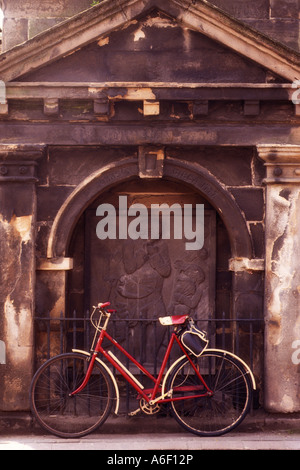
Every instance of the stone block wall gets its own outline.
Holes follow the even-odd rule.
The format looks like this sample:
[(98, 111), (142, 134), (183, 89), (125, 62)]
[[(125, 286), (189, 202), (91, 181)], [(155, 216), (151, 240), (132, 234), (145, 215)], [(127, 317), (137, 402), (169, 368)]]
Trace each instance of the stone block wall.
[[(25, 0), (21, 2), (14, 0), (2, 0), (2, 8), (4, 13), (3, 42), (3, 49), (4, 51), (31, 38), (58, 23), (67, 19), (83, 10), (90, 8), (93, 0), (58, 0), (54, 2), (47, 0), (41, 2), (37, 0)], [(244, 0), (211, 0), (211, 3), (222, 9), (234, 17), (246, 23), (252, 27), (287, 45), (296, 50), (300, 50), (299, 7), (299, 0), (253, 0), (249, 3)]]
[(299, 5), (299, 0), (253, 0), (249, 3), (244, 0), (210, 0), (213, 4), (224, 10), (234, 17), (246, 23), (252, 27), (269, 36), (273, 39), (277, 40), (296, 50), (300, 50)]
[(3, 52), (15, 46), (24, 42), (45, 30), (49, 29), (56, 24), (69, 18), (79, 12), (89, 8), (92, 4), (92, 0), (57, 0), (59, 1), (44, 0), (41, 2), (37, 0), (26, 0), (19, 2), (16, 0), (2, 0), (2, 7), (4, 15), (3, 32)]

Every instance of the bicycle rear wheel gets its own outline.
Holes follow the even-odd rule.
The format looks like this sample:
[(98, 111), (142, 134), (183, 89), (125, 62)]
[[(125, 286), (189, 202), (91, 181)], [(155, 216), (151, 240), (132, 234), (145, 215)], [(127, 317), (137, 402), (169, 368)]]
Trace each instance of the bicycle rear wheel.
[(87, 357), (77, 353), (65, 353), (57, 356), (47, 361), (36, 373), (31, 384), (30, 397), (32, 412), (41, 426), (49, 432), (57, 436), (66, 438), (83, 436), (95, 430), (107, 419), (112, 407), (112, 382), (104, 368), (96, 361), (88, 384), (82, 391), (72, 397), (68, 395), (81, 385), (89, 364)]
[(171, 398), (185, 398), (178, 401), (171, 401), (171, 410), (177, 421), (188, 431), (201, 436), (216, 436), (224, 434), (232, 430), (243, 421), (249, 410), (252, 398), (252, 385), (247, 372), (242, 364), (237, 360), (229, 356), (225, 352), (213, 351), (205, 351), (195, 362), (200, 373), (208, 387), (213, 392), (211, 396), (195, 397), (195, 395), (205, 395), (206, 389), (187, 359), (183, 359), (174, 370), (168, 382)]

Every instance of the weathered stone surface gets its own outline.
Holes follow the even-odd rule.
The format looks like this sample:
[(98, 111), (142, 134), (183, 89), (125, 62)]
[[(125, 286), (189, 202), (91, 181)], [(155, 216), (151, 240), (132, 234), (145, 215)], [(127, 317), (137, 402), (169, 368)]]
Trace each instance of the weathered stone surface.
[(263, 202), (264, 194), (262, 189), (254, 188), (242, 188), (238, 189), (230, 189), (241, 209), (244, 213), (247, 220), (252, 221), (262, 221), (264, 217)]
[[(134, 41), (137, 45), (137, 50), (133, 47), (133, 53), (139, 51), (139, 42), (143, 43), (147, 36), (143, 28), (149, 25), (148, 9), (154, 5), (140, 0), (128, 3), (124, 0), (123, 5), (115, 0), (109, 3), (104, 2), (83, 12), (35, 37), (26, 46), (13, 49), (0, 57), (2, 77), (7, 81), (17, 77), (23, 76), (34, 68), (29, 62), (34, 62), (36, 69), (44, 65), (72, 54), (84, 45), (97, 41), (100, 47), (106, 47), (108, 43), (108, 37), (115, 31), (130, 28), (136, 24), (137, 18), (142, 18), (147, 24), (137, 28), (134, 35)], [(297, 55), (283, 45), (250, 28), (206, 2), (191, 3), (187, 9), (180, 3), (166, 2), (161, 10), (168, 14), (159, 12), (150, 15), (151, 23), (155, 16), (156, 27), (166, 29), (181, 24), (185, 31), (200, 32), (217, 43), (222, 44), (229, 50), (235, 50), (238, 55), (250, 59), (264, 68), (291, 80), (296, 76), (299, 70), (299, 59)], [(189, 52), (192, 38), (187, 35), (183, 39), (184, 48)], [(129, 43), (133, 35), (128, 35), (125, 42)], [(153, 47), (155, 52), (157, 46), (154, 39)], [(166, 44), (170, 43), (169, 38), (165, 38)], [(144, 61), (143, 66), (147, 71), (147, 66)], [(179, 68), (177, 79), (181, 77)], [(113, 67), (110, 73), (114, 74)], [(111, 18), (108, 23), (107, 17)], [(181, 64), (177, 61), (177, 66)]]
[(25, 0), (21, 3), (14, 0), (2, 0), (2, 6), (5, 16), (15, 18), (19, 17), (28, 18), (44, 18), (67, 17), (73, 16), (75, 14), (90, 7), (92, 0), (60, 0), (53, 2), (50, 0), (43, 0), (43, 2), (36, 0)]
[(23, 410), (28, 408), (28, 390), (32, 376), (33, 360), (33, 326), (34, 304), (35, 274), (35, 243), (36, 200), (35, 185), (37, 180), (35, 174), (36, 161), (42, 154), (44, 146), (18, 146), (1, 144), (0, 149), (0, 230), (1, 234), (0, 239), (1, 266), (0, 277), (1, 286), (0, 299), (0, 337), (4, 339), (6, 347), (6, 364), (1, 366), (1, 373), (2, 383), (0, 393), (0, 410)]
[(284, 0), (279, 2), (276, 0), (270, 0), (270, 17), (273, 18), (294, 18), (299, 19), (299, 1), (297, 0)]
[(196, 162), (206, 168), (227, 186), (248, 186), (252, 184), (252, 163), (253, 155), (253, 151), (251, 148), (235, 147), (224, 147), (221, 149), (212, 145), (213, 146), (207, 146), (191, 148), (187, 146), (184, 150), (174, 147), (167, 147), (166, 150), (167, 156), (180, 159), (184, 158), (185, 161)]
[[(267, 408), (272, 411), (291, 412), (299, 411), (299, 372), (296, 364), (292, 363), (292, 342), (300, 338), (299, 295), (299, 288), (300, 282), (298, 266), (299, 249), (299, 237), (295, 235), (300, 233), (299, 217), (300, 203), (300, 193), (297, 187), (287, 188), (283, 185), (277, 184), (273, 186), (269, 185), (267, 191), (267, 215), (266, 280), (267, 284), (266, 293), (266, 341), (265, 346), (266, 358), (268, 366), (265, 370), (266, 388), (266, 394), (265, 398)], [(283, 380), (278, 381), (279, 375)]]
[[(2, 52), (10, 49), (16, 45), (23, 43), (28, 40), (28, 20), (24, 18), (4, 18), (3, 25), (2, 48)], [(9, 35), (9, 31), (11, 32)]]
[[(34, 189), (31, 184), (27, 184), (27, 189), (23, 188), (19, 183), (0, 183), (0, 192), (1, 202), (5, 204), (5, 211), (1, 210), (0, 221), (1, 283), (0, 306), (1, 315), (0, 326), (0, 336), (5, 339), (6, 347), (6, 364), (1, 366), (1, 372), (2, 382), (0, 394), (0, 410), (22, 410), (28, 407), (28, 389), (32, 375), (33, 345), (33, 324), (32, 319), (34, 311), (34, 302), (32, 296), (35, 284), (34, 226), (35, 216), (35, 210)], [(19, 195), (22, 194), (21, 201)]]
[(67, 19), (68, 18), (54, 18), (50, 17), (52, 18), (29, 18), (28, 21), (28, 39), (32, 38), (38, 34)]
[(91, 0), (82, 0), (70, 1), (60, 0), (55, 2), (47, 1), (40, 2), (36, 0), (26, 0), (21, 4), (17, 2), (8, 0), (3, 0), (2, 5), (3, 12), (5, 17), (3, 27), (3, 52), (23, 42), (48, 29), (54, 25), (67, 19), (78, 13), (91, 7)]
[[(90, 7), (92, 2), (89, 0), (80, 0), (76, 1), (64, 0), (55, 3), (51, 2), (39, 2), (36, 0), (26, 0), (26, 2), (22, 2), (22, 9), (17, 2), (7, 0), (3, 0), (3, 7), (6, 19), (4, 25), (4, 51), (15, 45), (23, 42), (24, 38), (30, 38), (56, 24)], [(299, 24), (298, 13), (299, 9), (297, 0), (286, 0), (282, 1), (272, 0), (256, 0), (249, 2), (242, 0), (211, 0), (210, 3), (220, 8), (234, 17), (247, 22), (259, 30), (270, 35), (276, 39), (292, 47), (297, 50), (299, 49), (296, 37), (296, 31), (299, 30)], [(23, 34), (16, 34), (16, 28), (14, 28), (14, 23), (20, 24), (22, 22)], [(279, 19), (275, 28), (273, 22)], [(285, 19), (289, 21), (284, 22)]]
[(211, 3), (231, 14), (233, 16), (241, 19), (250, 18), (268, 18), (269, 14), (269, 0), (253, 0), (250, 2), (246, 2), (243, 0), (210, 0), (210, 4)]
[[(299, 51), (299, 35), (300, 23), (298, 19), (290, 19), (290, 17), (285, 18), (281, 18), (261, 19), (245, 19), (244, 21), (252, 27), (262, 32), (275, 40), (280, 42), (295, 50)], [(280, 1), (275, 3), (280, 4)]]
[[(266, 225), (265, 320), (266, 324), (265, 339), (265, 358), (266, 362), (265, 373), (265, 405), (268, 410), (287, 413), (299, 411), (299, 367), (292, 359), (294, 341), (298, 340), (300, 336), (299, 295), (300, 280), (298, 267), (300, 226), (299, 224), (300, 198), (299, 179), (297, 173), (297, 168), (300, 162), (300, 153), (299, 146), (283, 147), (274, 145), (259, 147), (259, 154), (265, 161), (267, 166), (266, 217), (265, 221)], [(284, 168), (283, 172), (276, 171), (280, 166)], [(289, 178), (285, 174), (287, 168)]]
[(255, 257), (259, 259), (264, 259), (265, 255), (265, 249), (264, 228), (264, 221), (260, 223), (255, 222), (249, 224), (251, 233), (252, 235), (253, 242), (254, 252)]
[[(70, 81), (74, 82), (87, 81), (97, 82), (118, 81), (192, 82), (246, 82), (251, 72), (251, 82), (265, 82), (265, 72), (262, 67), (258, 67), (203, 35), (186, 28), (182, 28), (175, 21), (168, 19), (163, 14), (149, 16), (140, 21), (133, 21), (125, 28), (107, 35), (106, 41), (102, 40), (89, 45), (79, 51), (33, 73), (26, 75), (26, 81)], [(225, 66), (220, 67), (220, 56), (222, 61)], [(83, 61), (89, 65), (82, 68)], [(180, 54), (181, 60), (175, 60)], [(171, 65), (165, 67), (166, 62)]]

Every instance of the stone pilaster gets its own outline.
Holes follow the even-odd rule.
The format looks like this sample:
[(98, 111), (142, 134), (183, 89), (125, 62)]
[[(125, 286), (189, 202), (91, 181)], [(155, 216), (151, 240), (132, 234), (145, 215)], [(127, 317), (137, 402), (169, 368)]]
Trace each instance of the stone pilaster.
[(36, 208), (36, 161), (42, 154), (44, 148), (37, 146), (17, 145), (0, 145), (0, 286), (0, 339), (4, 344), (6, 354), (5, 363), (1, 365), (0, 410), (5, 411), (23, 410), (28, 409), (28, 391), (32, 375), (33, 357), (33, 323), (35, 279), (35, 230)]
[(265, 161), (266, 171), (266, 218), (265, 222), (266, 230), (265, 240), (266, 246), (265, 277), (265, 406), (267, 410), (274, 412), (300, 412), (300, 384), (299, 365), (293, 361), (293, 344), (300, 339), (300, 270), (299, 266), (300, 250), (300, 146), (262, 145), (257, 147), (259, 156)]

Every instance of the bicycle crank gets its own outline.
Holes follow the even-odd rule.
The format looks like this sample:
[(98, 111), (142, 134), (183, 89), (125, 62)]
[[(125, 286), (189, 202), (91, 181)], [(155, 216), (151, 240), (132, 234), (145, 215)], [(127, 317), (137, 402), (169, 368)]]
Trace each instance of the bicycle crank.
[(143, 398), (141, 398), (139, 403), (141, 411), (147, 415), (153, 415), (159, 412), (161, 408), (161, 406), (157, 403), (151, 405)]

